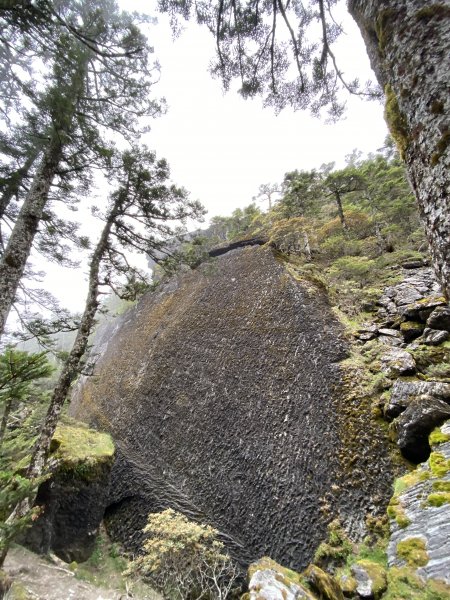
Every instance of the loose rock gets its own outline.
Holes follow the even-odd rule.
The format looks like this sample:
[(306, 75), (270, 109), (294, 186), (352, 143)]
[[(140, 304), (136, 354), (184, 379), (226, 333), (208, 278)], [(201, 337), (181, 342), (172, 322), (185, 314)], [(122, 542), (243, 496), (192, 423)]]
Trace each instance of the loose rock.
[(416, 398), (425, 394), (445, 401), (450, 404), (450, 384), (432, 381), (411, 381), (397, 380), (392, 387), (390, 398), (384, 409), (384, 414), (387, 419), (391, 420), (399, 416), (411, 403)]
[(400, 348), (392, 348), (382, 355), (380, 359), (381, 363), (381, 370), (389, 376), (413, 374), (416, 367), (414, 359), (410, 353)]
[(450, 332), (450, 307), (446, 306), (440, 306), (435, 309), (431, 314), (428, 319), (426, 324), (428, 328), (436, 330), (442, 330)]
[(426, 395), (422, 395), (412, 402), (408, 407), (396, 420), (394, 424), (397, 435), (397, 443), (403, 455), (409, 460), (415, 463), (420, 463), (426, 461), (431, 451), (428, 441), (428, 436), (434, 428), (450, 418), (450, 405), (443, 401), (432, 396)]

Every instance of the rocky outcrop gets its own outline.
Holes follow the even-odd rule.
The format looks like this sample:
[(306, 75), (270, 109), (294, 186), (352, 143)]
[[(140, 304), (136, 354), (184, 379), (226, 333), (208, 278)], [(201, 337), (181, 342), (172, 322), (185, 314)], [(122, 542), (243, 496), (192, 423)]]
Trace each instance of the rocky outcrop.
[(414, 569), (422, 579), (432, 579), (450, 583), (450, 421), (430, 435), (430, 443), (433, 450), (428, 461), (420, 465), (416, 470), (405, 476), (397, 482), (397, 492), (391, 502), (391, 534), (388, 550), (389, 566), (407, 566)]
[(243, 596), (243, 600), (316, 600), (316, 597), (305, 586), (299, 574), (284, 567), (267, 557), (263, 557), (255, 563), (251, 564), (248, 570), (249, 582), (248, 586), (249, 592)]
[(110, 472), (114, 458), (114, 446), (109, 435), (91, 430), (81, 423), (67, 422), (58, 426), (52, 440), (50, 460), (52, 476), (39, 486), (35, 505), (41, 507), (42, 512), (27, 532), (23, 541), (25, 545), (35, 552), (42, 554), (53, 552), (60, 558), (67, 562), (75, 561), (80, 562), (87, 560), (94, 549), (97, 533), (103, 517), (109, 493)]
[(148, 512), (171, 507), (195, 519), (214, 524), (238, 560), (246, 564), (266, 553), (294, 568), (305, 566), (326, 534), (326, 524), (337, 515), (356, 538), (364, 534), (366, 513), (380, 514), (385, 509), (393, 476), (385, 437), (371, 413), (371, 405), (357, 393), (349, 399), (347, 392), (353, 380), (340, 363), (347, 355), (347, 342), (322, 290), (289, 273), (270, 248), (255, 246), (233, 250), (175, 279), (146, 296), (114, 325), (114, 336), (109, 329), (100, 332), (95, 350), (99, 356), (94, 376), (83, 382), (72, 402), (72, 412), (112, 434), (118, 448), (106, 518), (109, 531), (129, 548), (138, 548)]

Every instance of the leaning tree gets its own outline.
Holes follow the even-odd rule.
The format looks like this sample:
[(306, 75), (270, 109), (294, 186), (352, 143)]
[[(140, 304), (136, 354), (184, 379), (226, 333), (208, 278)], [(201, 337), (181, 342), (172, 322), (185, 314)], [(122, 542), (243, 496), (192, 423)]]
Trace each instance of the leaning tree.
[[(8, 110), (26, 116), (23, 136), (27, 141), (26, 148), (18, 155), (17, 166), (8, 171), (1, 193), (7, 211), (15, 192), (19, 195), (20, 210), (14, 216), (12, 229), (5, 240), (0, 261), (0, 335), (15, 298), (30, 253), (37, 236), (46, 229), (46, 223), (52, 220), (52, 229), (67, 231), (49, 204), (54, 189), (60, 189), (59, 200), (68, 198), (67, 187), (74, 180), (86, 188), (94, 178), (95, 169), (108, 168), (111, 155), (111, 139), (121, 136), (131, 143), (146, 129), (141, 119), (159, 114), (162, 106), (150, 97), (150, 88), (155, 80), (155, 69), (150, 57), (152, 50), (136, 22), (136, 16), (120, 11), (113, 0), (78, 0), (53, 2), (41, 0), (35, 3), (24, 1), (18, 11), (16, 3), (0, 1), (0, 49), (12, 50), (6, 54), (13, 73), (23, 73), (23, 80), (13, 82), (10, 87), (22, 95), (28, 90), (27, 106), (7, 106)], [(40, 57), (46, 60), (47, 74), (41, 74), (39, 87), (30, 87), (26, 71), (13, 68), (23, 47), (32, 48), (29, 65), (33, 68), (33, 58)], [(47, 235), (44, 245), (50, 248), (52, 241)], [(3, 148), (12, 142), (6, 138)], [(14, 190), (8, 189), (12, 182)]]
[(298, 109), (310, 108), (315, 115), (327, 106), (333, 117), (338, 117), (343, 110), (341, 90), (372, 96), (385, 94), (386, 120), (406, 166), (410, 182), (416, 196), (430, 246), (434, 266), (446, 295), (450, 298), (450, 246), (449, 153), (450, 131), (448, 118), (450, 105), (450, 0), (437, 2), (418, 0), (348, 0), (348, 9), (361, 31), (379, 86), (378, 90), (345, 79), (333, 50), (333, 43), (342, 31), (330, 12), (339, 0), (276, 0), (265, 2), (258, 0), (159, 0), (161, 10), (170, 14), (175, 21), (179, 15), (185, 18), (194, 16), (214, 34), (216, 43), (216, 59), (212, 69), (227, 88), (233, 79), (240, 79), (240, 92), (245, 97), (262, 95), (266, 104), (279, 110), (288, 105)]

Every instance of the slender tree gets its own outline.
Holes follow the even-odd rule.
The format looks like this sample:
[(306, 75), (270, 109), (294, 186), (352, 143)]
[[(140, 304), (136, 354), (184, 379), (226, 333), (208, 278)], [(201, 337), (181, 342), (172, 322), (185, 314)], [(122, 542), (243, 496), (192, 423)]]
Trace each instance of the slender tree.
[[(169, 169), (166, 160), (157, 160), (155, 154), (144, 148), (124, 152), (115, 172), (115, 178), (121, 182), (110, 197), (108, 209), (103, 216), (104, 226), (90, 261), (88, 292), (85, 307), (74, 344), (64, 365), (53, 393), (44, 424), (33, 451), (26, 477), (33, 479), (41, 475), (60, 413), (72, 383), (80, 371), (80, 367), (88, 345), (88, 339), (94, 325), (99, 303), (100, 290), (106, 286), (128, 299), (145, 279), (141, 272), (131, 265), (127, 257), (127, 251), (135, 251), (152, 255), (157, 250), (163, 248), (168, 239), (175, 234), (172, 223), (190, 218), (199, 218), (205, 213), (199, 202), (188, 200), (186, 191), (168, 183)], [(19, 510), (20, 515), (27, 507), (26, 502)]]
[(366, 182), (356, 167), (349, 166), (341, 170), (333, 171), (326, 176), (323, 182), (323, 187), (334, 200), (337, 208), (339, 218), (343, 229), (348, 230), (343, 207), (343, 197), (352, 192), (365, 190), (366, 186)]
[(179, 15), (188, 19), (193, 13), (199, 22), (207, 25), (216, 40), (216, 60), (213, 70), (228, 87), (232, 79), (239, 78), (243, 96), (263, 95), (266, 105), (274, 106), (278, 110), (288, 105), (298, 109), (310, 108), (315, 115), (327, 106), (333, 117), (339, 117), (343, 108), (341, 90), (373, 96), (383, 89), (386, 105), (386, 120), (406, 165), (409, 179), (418, 202), (432, 254), (434, 267), (446, 294), (450, 298), (450, 203), (449, 199), (450, 135), (448, 120), (450, 106), (448, 57), (450, 53), (450, 5), (448, 1), (432, 3), (421, 0), (348, 0), (348, 9), (361, 31), (379, 86), (378, 90), (360, 87), (357, 81), (346, 81), (333, 50), (333, 43), (342, 30), (330, 13), (337, 0), (278, 0), (263, 3), (252, 0), (211, 0), (203, 2), (192, 0), (160, 0), (160, 8), (175, 18)]
[[(102, 0), (94, 4), (87, 0), (80, 0), (69, 5), (62, 1), (62, 13), (67, 27), (50, 30), (58, 36), (49, 49), (53, 68), (45, 89), (36, 99), (36, 107), (44, 115), (40, 127), (45, 142), (40, 150), (40, 158), (0, 261), (0, 334), (3, 330), (35, 238), (44, 218), (48, 216), (47, 206), (51, 187), (71, 178), (80, 178), (83, 174), (87, 182), (93, 167), (104, 167), (110, 159), (111, 147), (103, 141), (101, 134), (120, 134), (130, 142), (144, 129), (141, 118), (152, 116), (160, 111), (160, 106), (149, 97), (149, 89), (153, 82), (154, 70), (149, 61), (150, 49), (146, 39), (134, 22), (131, 15), (119, 12), (113, 0)], [(67, 29), (71, 22), (77, 22), (77, 32), (83, 32), (83, 41)], [(30, 31), (23, 24), (24, 36)]]

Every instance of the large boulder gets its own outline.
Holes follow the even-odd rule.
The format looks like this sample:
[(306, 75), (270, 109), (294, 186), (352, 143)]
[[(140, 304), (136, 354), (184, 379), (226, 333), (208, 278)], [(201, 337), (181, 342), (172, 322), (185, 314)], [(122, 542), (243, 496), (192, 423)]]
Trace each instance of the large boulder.
[(416, 398), (398, 418), (393, 422), (397, 435), (397, 443), (403, 455), (412, 462), (417, 463), (424, 462), (428, 457), (430, 453), (430, 447), (428, 441), (428, 436), (434, 428), (450, 418), (450, 405), (440, 399), (427, 395), (423, 395)]
[(50, 478), (40, 485), (35, 503), (43, 511), (25, 535), (24, 544), (32, 550), (41, 554), (46, 554), (51, 551), (66, 562), (81, 562), (87, 560), (94, 550), (96, 537), (103, 517), (109, 493), (110, 474), (114, 458), (114, 445), (109, 435), (88, 429), (83, 423), (67, 422), (58, 426), (52, 440), (50, 459), (52, 470)]
[(384, 512), (394, 474), (385, 435), (373, 416), (371, 401), (354, 389), (353, 363), (341, 363), (349, 355), (343, 329), (331, 310), (324, 290), (269, 248), (255, 246), (232, 250), (144, 296), (133, 309), (99, 333), (93, 351), (98, 357), (94, 374), (82, 382), (70, 406), (75, 415), (110, 431), (118, 447), (106, 517), (108, 532), (135, 552), (139, 547), (148, 512), (172, 507), (194, 520), (211, 523), (220, 531), (229, 550), (245, 565), (265, 554), (295, 569), (306, 567), (319, 543), (326, 537), (326, 524), (338, 514), (347, 530), (356, 537), (364, 536), (367, 511)]

